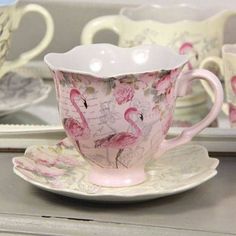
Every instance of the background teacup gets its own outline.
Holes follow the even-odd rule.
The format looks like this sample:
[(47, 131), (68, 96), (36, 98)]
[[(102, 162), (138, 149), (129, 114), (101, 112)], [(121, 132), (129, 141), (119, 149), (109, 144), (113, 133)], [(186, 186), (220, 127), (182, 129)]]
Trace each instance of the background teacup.
[[(10, 71), (25, 64), (42, 52), (48, 45), (50, 43), (53, 36), (54, 28), (53, 22), (52, 18), (49, 13), (46, 9), (39, 5), (33, 4), (29, 4), (23, 7), (16, 8), (17, 0), (5, 0), (0, 2), (0, 78), (5, 74)], [(28, 51), (21, 54), (18, 59), (16, 59), (13, 61), (6, 61), (6, 57), (10, 47), (10, 41), (12, 32), (17, 29), (20, 22), (22, 18), (25, 14), (30, 12), (34, 12), (40, 14), (44, 18), (46, 25), (46, 32), (43, 38), (38, 45), (34, 48)], [(28, 29), (31, 30), (36, 30), (34, 29)]]
[[(182, 5), (165, 6), (153, 5), (145, 5), (137, 7), (126, 8), (122, 8), (118, 15), (103, 16), (95, 19), (87, 23), (82, 32), (81, 37), (82, 44), (91, 44), (96, 33), (102, 30), (111, 30), (118, 34), (119, 38), (118, 45), (122, 47), (130, 47), (141, 44), (156, 43), (160, 45), (167, 46), (173, 49), (180, 54), (185, 54), (189, 56), (189, 61), (184, 69), (187, 70), (198, 68), (201, 61), (210, 56), (220, 56), (222, 44), (224, 39), (224, 27), (225, 23), (230, 16), (236, 15), (236, 11), (212, 9), (206, 8), (197, 8), (182, 4)], [(178, 99), (176, 105), (177, 109), (182, 109), (183, 104), (188, 104), (188, 107), (197, 105), (206, 106), (201, 111), (208, 110), (208, 97), (206, 92), (201, 85), (201, 84), (195, 81), (193, 86), (188, 87), (187, 93), (192, 95)], [(175, 114), (175, 119), (177, 122), (181, 119), (186, 119), (186, 122), (191, 123), (198, 118), (194, 112), (189, 116), (182, 116), (182, 111)], [(196, 103), (200, 94), (202, 99), (201, 103)]]
[[(232, 45), (228, 44), (222, 47), (222, 58), (220, 57), (210, 57), (203, 60), (200, 66), (202, 68), (207, 68), (208, 66), (213, 64), (219, 68), (217, 69), (221, 72), (220, 73), (224, 79), (227, 103), (223, 103), (222, 109), (226, 115), (229, 115), (229, 118), (233, 126), (234, 125), (236, 124), (236, 45)], [(213, 93), (211, 88), (207, 83), (203, 82), (202, 83), (203, 85), (210, 96), (212, 101), (214, 101), (214, 93)]]
[(190, 59), (187, 65), (189, 69), (197, 68), (202, 60), (209, 56), (219, 56), (220, 54), (224, 36), (224, 26), (227, 19), (231, 16), (236, 15), (236, 11), (230, 11), (228, 10), (220, 11), (213, 9), (196, 8), (184, 4), (180, 5), (169, 6), (151, 5), (145, 5), (134, 8), (121, 8), (119, 15), (114, 15), (98, 17), (87, 23), (82, 32), (81, 37), (82, 44), (91, 44), (96, 33), (101, 30), (108, 29), (113, 31), (119, 35), (119, 40), (118, 45), (122, 47), (131, 47), (142, 44), (152, 43), (156, 43), (160, 45), (167, 46), (175, 50), (181, 54), (188, 54)]
[[(168, 150), (188, 142), (198, 133), (212, 122), (220, 111), (223, 99), (223, 92), (220, 82), (214, 74), (205, 70), (192, 70), (181, 74), (184, 66), (187, 62), (187, 56), (177, 54), (168, 48), (156, 45), (143, 45), (131, 48), (122, 48), (107, 44), (94, 44), (79, 46), (64, 54), (51, 53), (45, 56), (45, 61), (51, 70), (55, 81), (60, 115), (67, 135), (82, 156), (90, 163), (92, 167), (88, 177), (91, 182), (99, 185), (116, 187), (133, 185), (143, 182), (145, 178), (144, 166), (150, 159), (158, 157)], [(168, 140), (164, 140), (172, 121), (176, 97), (184, 95), (189, 82), (200, 77), (209, 82), (214, 89), (216, 97), (214, 105), (208, 115), (198, 123), (191, 127), (185, 129), (178, 137)]]

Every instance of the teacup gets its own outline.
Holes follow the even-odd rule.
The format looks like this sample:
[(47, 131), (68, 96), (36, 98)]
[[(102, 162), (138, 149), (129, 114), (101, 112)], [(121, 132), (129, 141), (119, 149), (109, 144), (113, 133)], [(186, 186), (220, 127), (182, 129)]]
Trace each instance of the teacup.
[[(123, 48), (108, 44), (90, 44), (76, 47), (65, 53), (50, 53), (45, 56), (45, 61), (51, 70), (55, 83), (60, 116), (67, 135), (80, 154), (92, 165), (87, 177), (91, 183), (103, 186), (117, 187), (134, 185), (143, 182), (146, 178), (144, 167), (149, 160), (159, 157), (168, 150), (188, 142), (198, 133), (212, 122), (220, 111), (223, 99), (223, 91), (220, 82), (215, 75), (206, 70), (191, 70), (181, 74), (181, 71), (188, 60), (186, 55), (179, 55), (167, 47), (155, 45), (142, 45), (130, 48)], [(187, 128), (176, 138), (167, 140), (165, 138), (172, 122), (176, 98), (184, 94), (189, 82), (200, 77), (209, 82), (214, 90), (216, 99), (208, 115), (198, 123), (191, 127)]]
[(228, 10), (220, 11), (216, 9), (202, 8), (197, 8), (183, 4), (178, 5), (169, 6), (151, 5), (146, 5), (121, 9), (119, 15), (102, 16), (94, 19), (87, 23), (82, 32), (81, 37), (81, 44), (91, 44), (96, 33), (102, 30), (107, 29), (114, 31), (119, 37), (119, 41), (118, 45), (122, 47), (132, 47), (137, 45), (151, 43), (151, 44), (156, 43), (160, 45), (167, 46), (173, 49), (180, 54), (186, 54), (189, 56), (189, 60), (187, 64), (188, 69), (197, 68), (202, 60), (209, 56), (220, 56), (221, 49), (224, 37), (224, 27), (225, 23), (230, 16), (236, 15), (236, 11), (232, 11)]
[[(218, 70), (224, 79), (225, 85), (226, 97), (227, 103), (223, 103), (222, 110), (223, 110), (225, 114), (229, 115), (229, 119), (231, 123), (231, 124), (235, 126), (236, 122), (236, 45), (233, 45), (227, 44), (222, 47), (222, 58), (220, 57), (210, 57), (203, 60), (201, 64), (201, 68), (206, 68), (210, 65), (208, 64), (214, 64), (217, 68), (218, 66)], [(213, 102), (214, 100), (214, 93), (213, 93), (211, 88), (208, 84), (203, 82), (203, 85), (210, 95), (210, 96)]]
[[(0, 79), (5, 74), (10, 71), (25, 64), (42, 52), (50, 43), (53, 36), (54, 26), (52, 18), (47, 10), (41, 6), (36, 4), (29, 4), (23, 7), (17, 8), (16, 5), (18, 1), (16, 0), (5, 0), (0, 2)], [(32, 12), (37, 13), (41, 15), (44, 19), (46, 24), (46, 32), (43, 38), (38, 45), (34, 48), (28, 51), (21, 54), (18, 59), (16, 59), (13, 61), (6, 61), (6, 57), (8, 53), (10, 45), (10, 40), (12, 32), (17, 29), (20, 22), (23, 16), (27, 13), (31, 13)], [(33, 28), (29, 30), (36, 30)]]

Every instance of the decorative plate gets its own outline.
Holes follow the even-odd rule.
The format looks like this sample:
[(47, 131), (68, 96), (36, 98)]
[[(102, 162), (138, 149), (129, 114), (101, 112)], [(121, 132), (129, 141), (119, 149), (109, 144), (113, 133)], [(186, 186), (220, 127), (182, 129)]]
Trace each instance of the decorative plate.
[(118, 188), (110, 188), (93, 185), (87, 181), (87, 174), (89, 166), (76, 151), (67, 139), (65, 139), (55, 146), (32, 146), (28, 148), (23, 156), (14, 158), (13, 161), (15, 174), (16, 174), (26, 181), (42, 189), (62, 195), (80, 199), (99, 201), (122, 202), (140, 201), (153, 199), (182, 192), (193, 188), (212, 178), (217, 173), (216, 168), (219, 162), (218, 159), (210, 158), (206, 149), (199, 145), (184, 145), (168, 152), (156, 161), (152, 161), (145, 167), (148, 174), (148, 179), (143, 183), (135, 186)]
[(47, 98), (48, 95), (51, 89), (50, 85), (45, 85), (42, 79), (36, 78), (30, 77), (32, 76), (26, 77), (13, 72), (7, 74), (2, 78), (0, 80), (0, 116), (12, 113), (22, 109), (30, 105), (38, 103)]

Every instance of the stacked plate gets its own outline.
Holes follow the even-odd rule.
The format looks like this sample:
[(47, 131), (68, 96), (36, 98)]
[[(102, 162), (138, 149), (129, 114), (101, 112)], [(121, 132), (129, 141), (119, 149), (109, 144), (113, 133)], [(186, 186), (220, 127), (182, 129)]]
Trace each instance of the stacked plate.
[(47, 98), (51, 89), (50, 86), (45, 84), (42, 79), (36, 78), (29, 76), (23, 76), (16, 73), (7, 73), (0, 81), (0, 116), (4, 116), (9, 114), (20, 110), (29, 106), (40, 102)]

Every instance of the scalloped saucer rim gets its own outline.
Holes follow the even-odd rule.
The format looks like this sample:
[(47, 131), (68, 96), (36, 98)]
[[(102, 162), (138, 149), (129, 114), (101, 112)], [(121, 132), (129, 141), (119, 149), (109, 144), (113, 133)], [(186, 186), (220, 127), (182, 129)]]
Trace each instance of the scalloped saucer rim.
[[(148, 168), (149, 178), (143, 183), (132, 187), (112, 188), (97, 186), (86, 182), (86, 176), (80, 180), (78, 189), (70, 189), (54, 187), (50, 186), (50, 183), (42, 183), (34, 179), (30, 178), (24, 173), (28, 172), (17, 165), (17, 159), (22, 158), (27, 161), (29, 157), (18, 157), (13, 158), (14, 168), (13, 166), (14, 173), (26, 181), (39, 188), (54, 193), (75, 198), (93, 201), (125, 202), (149, 200), (157, 198), (175, 194), (189, 190), (201, 184), (214, 177), (217, 173), (216, 167), (218, 166), (219, 160), (215, 158), (210, 158), (206, 149), (199, 145), (192, 145), (187, 144), (175, 149), (175, 151), (171, 150), (158, 160), (152, 163)], [(184, 158), (174, 154), (181, 151), (187, 153), (185, 158), (189, 158), (189, 152), (191, 148), (199, 152), (198, 154), (202, 153), (202, 156), (198, 156), (200, 161), (200, 157), (202, 164), (199, 162), (197, 168), (201, 168), (199, 173), (194, 173), (194, 165), (192, 164), (193, 168), (193, 173), (191, 173), (191, 168), (188, 166), (190, 163), (183, 167), (176, 162), (172, 166), (165, 162), (166, 159), (177, 158)], [(160, 179), (165, 186), (165, 180), (160, 178), (167, 178), (167, 186), (169, 177), (172, 182), (174, 177), (177, 179), (182, 176), (190, 174), (187, 172), (190, 171), (191, 176), (177, 182), (173, 186), (163, 190), (161, 185), (159, 189), (154, 186), (155, 178)], [(44, 145), (40, 146), (31, 146), (25, 151), (27, 156), (27, 150), (31, 152), (35, 148), (52, 148), (57, 146), (47, 146)], [(166, 172), (159, 173), (163, 164), (171, 170)], [(173, 177), (167, 176), (174, 171), (173, 166), (177, 170)], [(84, 160), (80, 159), (81, 163), (86, 165)], [(207, 164), (206, 168), (201, 169), (206, 162)], [(195, 158), (191, 158), (197, 163)], [(159, 168), (159, 172), (154, 170)], [(151, 171), (155, 174), (150, 175)], [(86, 172), (86, 168), (82, 171)], [(72, 153), (77, 151), (72, 150)], [(185, 173), (180, 173), (185, 170)], [(182, 160), (183, 164), (186, 162)], [(180, 166), (180, 171), (178, 172)], [(30, 172), (33, 176), (32, 172)]]
[(155, 199), (173, 195), (180, 193), (190, 190), (204, 183), (212, 178), (217, 175), (217, 170), (211, 170), (207, 172), (206, 173), (206, 177), (201, 180), (202, 181), (196, 182), (194, 183), (196, 184), (186, 185), (185, 187), (170, 191), (163, 192), (158, 194), (159, 193), (155, 192), (147, 194), (125, 195), (127, 196), (121, 195), (103, 194), (99, 195), (95, 194), (88, 194), (78, 193), (77, 191), (69, 190), (58, 190), (58, 189), (46, 186), (32, 180), (27, 179), (23, 174), (16, 169), (14, 167), (13, 172), (27, 182), (32, 184), (34, 186), (46, 191), (64, 196), (79, 199), (93, 201), (106, 202), (104, 201), (113, 202), (135, 202)]

